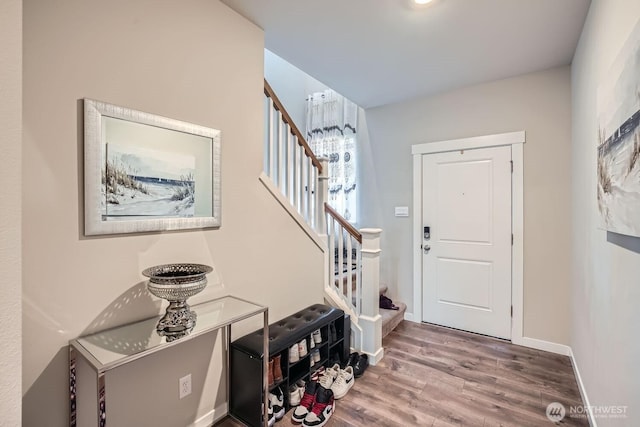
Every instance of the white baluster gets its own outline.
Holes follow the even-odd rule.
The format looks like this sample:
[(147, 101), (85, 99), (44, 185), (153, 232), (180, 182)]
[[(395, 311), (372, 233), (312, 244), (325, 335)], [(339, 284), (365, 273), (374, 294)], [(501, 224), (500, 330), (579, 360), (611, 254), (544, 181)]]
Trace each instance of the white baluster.
[(277, 123), (275, 122), (276, 118), (276, 113), (275, 106), (271, 100), (269, 110), (269, 171), (269, 175), (271, 179), (275, 182), (276, 170), (276, 139)]
[(316, 218), (318, 219), (318, 223), (316, 226), (316, 230), (320, 235), (324, 235), (326, 232), (327, 226), (324, 213), (324, 206), (328, 199), (328, 182), (329, 178), (328, 173), (328, 158), (324, 157), (319, 159), (322, 169), (322, 171), (318, 178), (318, 184), (316, 193), (316, 207), (317, 211)]
[(282, 120), (282, 111), (278, 111), (277, 117), (278, 123), (278, 129), (277, 142), (278, 148), (277, 159), (276, 161), (278, 164), (277, 168), (278, 172), (278, 179), (276, 180), (276, 184), (281, 192), (284, 179), (284, 140), (283, 142), (286, 124)]
[(336, 267), (335, 242), (335, 232), (336, 221), (331, 216), (327, 214), (327, 220), (328, 228), (327, 232), (328, 236), (329, 265), (329, 277), (330, 286), (335, 290)]
[(271, 176), (270, 165), (269, 158), (270, 160), (270, 133), (271, 129), (270, 114), (271, 99), (265, 95), (264, 98), (263, 113), (265, 126), (264, 133), (264, 151), (263, 166), (265, 173), (269, 176)]
[(305, 217), (308, 223), (312, 225), (313, 217), (313, 205), (312, 201), (314, 196), (313, 195), (313, 171), (315, 168), (312, 163), (311, 158), (307, 157), (306, 160), (307, 167), (306, 171), (307, 175), (306, 177), (307, 187), (307, 198), (306, 213)]
[(307, 220), (309, 216), (307, 215), (308, 209), (308, 181), (307, 183), (308, 172), (307, 172), (309, 165), (307, 155), (303, 155), (301, 164), (302, 168), (301, 173), (301, 182), (302, 188), (301, 197), (302, 195), (300, 214)]
[(301, 163), (300, 158), (301, 148), (297, 142), (297, 137), (293, 135), (293, 156), (294, 160), (293, 191), (293, 200), (292, 202), (297, 211), (300, 212), (300, 191)]
[[(338, 254), (337, 259), (338, 263), (339, 281), (341, 295), (344, 299), (346, 294), (344, 287), (344, 252), (343, 254), (344, 249), (344, 245), (345, 231), (342, 225), (339, 224), (338, 243)], [(352, 302), (347, 301), (349, 305)]]
[(353, 282), (352, 259), (352, 236), (347, 231), (346, 236), (346, 253), (345, 262), (347, 273), (346, 279), (347, 293), (347, 298), (349, 306), (354, 307), (353, 296)]
[(299, 202), (298, 203), (298, 212), (304, 216), (303, 211), (304, 213), (304, 200), (306, 192), (306, 189), (304, 185), (304, 169), (305, 161), (307, 157), (304, 153), (304, 148), (300, 147), (300, 157), (298, 160), (298, 186), (299, 184), (298, 193), (299, 197), (298, 198)]
[(359, 242), (356, 241), (356, 249), (357, 247), (356, 256), (356, 266), (355, 264), (356, 272), (356, 305), (355, 310), (358, 317), (361, 313), (362, 307), (362, 276), (361, 272), (362, 264), (362, 256), (361, 252), (362, 246)]
[(295, 206), (294, 199), (294, 189), (295, 153), (295, 147), (298, 145), (295, 141), (295, 136), (289, 131), (287, 138), (287, 189), (285, 194), (287, 195), (290, 203)]
[(310, 223), (313, 229), (318, 230), (318, 225), (320, 221), (318, 217), (317, 203), (318, 199), (318, 184), (319, 178), (318, 171), (317, 167), (312, 164), (310, 181), (312, 192), (311, 190), (310, 217)]

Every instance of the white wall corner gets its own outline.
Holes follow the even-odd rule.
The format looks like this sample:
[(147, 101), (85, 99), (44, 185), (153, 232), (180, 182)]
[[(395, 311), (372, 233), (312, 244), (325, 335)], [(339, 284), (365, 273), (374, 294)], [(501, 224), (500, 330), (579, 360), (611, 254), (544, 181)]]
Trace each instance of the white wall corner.
[(572, 365), (582, 400), (584, 406), (587, 410), (587, 414), (589, 423), (591, 427), (597, 427), (597, 423), (593, 413), (593, 410), (587, 394), (586, 388), (583, 382), (578, 366), (577, 362), (574, 355), (571, 347), (568, 347), (569, 351), (569, 355)]

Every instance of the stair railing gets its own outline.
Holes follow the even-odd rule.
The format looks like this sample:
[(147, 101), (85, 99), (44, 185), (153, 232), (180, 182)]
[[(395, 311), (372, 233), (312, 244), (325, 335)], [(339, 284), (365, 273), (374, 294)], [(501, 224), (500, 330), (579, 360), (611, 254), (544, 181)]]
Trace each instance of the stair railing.
[(380, 229), (363, 229), (359, 231), (325, 202), (328, 200), (328, 159), (316, 157), (303, 136), (268, 83), (265, 78), (264, 83), (266, 129), (264, 170), (266, 174), (305, 221), (320, 237), (326, 237), (325, 268), (325, 294), (352, 314), (352, 348), (370, 355), (370, 363), (375, 364), (382, 356), (382, 323), (379, 311), (379, 279)]
[(334, 290), (347, 305), (359, 316), (361, 312), (362, 302), (362, 287), (361, 264), (362, 234), (328, 204), (325, 203), (327, 238), (329, 258), (329, 286), (333, 286)]
[(374, 356), (374, 360), (379, 360), (382, 356), (382, 323), (379, 311), (379, 281), (380, 229), (363, 229), (359, 231), (326, 202), (325, 204), (326, 225), (329, 260), (328, 264), (329, 292), (339, 298), (357, 317), (356, 321), (362, 333), (360, 338), (361, 342), (354, 343), (354, 348)]
[(265, 78), (264, 83), (266, 130), (267, 134), (265, 140), (265, 160), (264, 169), (266, 173), (286, 197), (294, 208), (301, 214), (309, 225), (320, 235), (325, 235), (325, 227), (323, 206), (326, 199), (327, 189), (327, 160), (316, 157), (300, 131), (297, 127), (268, 83)]

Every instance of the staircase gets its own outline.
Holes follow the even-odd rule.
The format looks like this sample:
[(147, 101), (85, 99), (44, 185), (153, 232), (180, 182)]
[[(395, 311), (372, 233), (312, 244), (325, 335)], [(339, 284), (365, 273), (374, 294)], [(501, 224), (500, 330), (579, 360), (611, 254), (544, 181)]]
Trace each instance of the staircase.
[(328, 204), (328, 159), (315, 156), (301, 133), (266, 80), (264, 84), (266, 129), (264, 174), (260, 178), (267, 187), (324, 253), (324, 298), (328, 303), (341, 309), (351, 316), (351, 346), (354, 350), (368, 355), (373, 365), (383, 357), (382, 337), (395, 328), (402, 319), (406, 306), (399, 304), (401, 310), (385, 310), (379, 308), (379, 297), (382, 291), (379, 284), (380, 229), (356, 229)]
[[(384, 309), (380, 308), (380, 312), (382, 319), (382, 337), (385, 337), (396, 328), (399, 324), (404, 318), (407, 306), (404, 303), (395, 301), (394, 304), (400, 308), (398, 310), (394, 310)], [(388, 288), (386, 285), (380, 285), (379, 295), (386, 295)]]

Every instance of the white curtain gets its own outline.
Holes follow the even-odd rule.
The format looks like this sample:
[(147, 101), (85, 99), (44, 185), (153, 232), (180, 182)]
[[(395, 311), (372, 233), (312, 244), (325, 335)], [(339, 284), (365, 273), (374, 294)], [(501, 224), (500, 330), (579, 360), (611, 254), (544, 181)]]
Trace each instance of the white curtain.
[(312, 150), (317, 157), (329, 157), (329, 204), (341, 214), (344, 218), (353, 223), (357, 221), (356, 192), (356, 141), (358, 106), (332, 90), (311, 94), (307, 100), (307, 111), (306, 134), (307, 140)]

